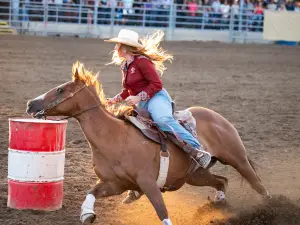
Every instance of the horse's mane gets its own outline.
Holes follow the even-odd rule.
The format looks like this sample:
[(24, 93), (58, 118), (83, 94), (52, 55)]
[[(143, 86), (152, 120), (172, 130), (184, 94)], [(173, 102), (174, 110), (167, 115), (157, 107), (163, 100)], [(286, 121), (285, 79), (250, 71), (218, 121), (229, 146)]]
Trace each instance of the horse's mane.
[(102, 86), (101, 82), (98, 79), (99, 73), (94, 74), (92, 71), (86, 69), (83, 63), (82, 63), (78, 61), (77, 62), (73, 64), (72, 71), (72, 80), (74, 81), (76, 77), (75, 75), (76, 71), (78, 71), (78, 75), (80, 80), (86, 84), (88, 86), (93, 86), (95, 89), (99, 98), (101, 103), (107, 111), (117, 117), (122, 118), (124, 113), (129, 110), (133, 107), (122, 104), (107, 105), (107, 99), (105, 96)]

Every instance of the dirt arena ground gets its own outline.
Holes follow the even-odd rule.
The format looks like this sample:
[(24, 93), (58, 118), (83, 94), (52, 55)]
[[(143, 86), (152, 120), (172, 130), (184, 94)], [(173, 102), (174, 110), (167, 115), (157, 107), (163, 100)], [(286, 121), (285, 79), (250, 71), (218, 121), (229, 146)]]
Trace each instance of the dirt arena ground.
[[(241, 185), (241, 176), (231, 168), (218, 164), (212, 171), (228, 177), (230, 181), (227, 194), (227, 204), (217, 208), (209, 204), (207, 197), (214, 197), (214, 190), (210, 188), (195, 188), (187, 185), (177, 192), (163, 194), (174, 225), (206, 225), (210, 224), (237, 225), (300, 225), (300, 154), (299, 150), (300, 126), (300, 48), (292, 47), (257, 45), (234, 45), (215, 43), (185, 42), (169, 42), (162, 45), (175, 55), (175, 60), (163, 77), (165, 86), (177, 103), (178, 110), (194, 105), (199, 105), (210, 108), (220, 113), (235, 125), (239, 132), (250, 156), (260, 165), (258, 171), (263, 182), (273, 196), (273, 200), (265, 202), (247, 184)], [(119, 92), (121, 85), (121, 75), (118, 67), (104, 65), (111, 59), (109, 53), (113, 46), (100, 40), (88, 39), (28, 37), (16, 36), (0, 36), (0, 74), (1, 78), (0, 89), (1, 96), (0, 101), (0, 149), (0, 225), (55, 225), (79, 225), (80, 206), (85, 197), (85, 192), (95, 184), (96, 178), (92, 170), (90, 150), (76, 121), (72, 119), (68, 123), (67, 137), (63, 208), (55, 212), (20, 211), (7, 208), (7, 158), (8, 136), (8, 117), (25, 116), (26, 101), (70, 79), (72, 63), (79, 59), (95, 71), (101, 71), (101, 78), (107, 96), (111, 96)], [(148, 200), (144, 197), (130, 206), (119, 204), (126, 194), (120, 196), (98, 200), (96, 206), (97, 219), (95, 225), (157, 225), (161, 224)]]

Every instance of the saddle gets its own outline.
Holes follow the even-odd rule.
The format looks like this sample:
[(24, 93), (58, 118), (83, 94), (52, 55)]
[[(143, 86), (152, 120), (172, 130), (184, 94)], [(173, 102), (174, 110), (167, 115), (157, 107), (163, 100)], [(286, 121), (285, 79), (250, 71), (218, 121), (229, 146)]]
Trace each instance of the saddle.
[[(166, 147), (166, 139), (171, 141), (188, 153), (195, 150), (184, 141), (179, 139), (174, 132), (166, 132), (160, 129), (158, 125), (153, 121), (150, 114), (146, 109), (140, 108), (136, 108), (128, 111), (124, 113), (125, 120), (132, 124), (138, 129), (149, 139), (161, 145), (160, 158), (160, 165), (159, 172), (157, 180), (157, 184), (162, 192), (176, 190), (178, 186), (182, 185), (199, 166), (199, 165), (193, 157), (190, 157), (190, 165), (186, 172), (186, 176), (178, 180), (172, 184), (166, 187), (166, 182), (168, 174), (170, 154)], [(196, 131), (196, 121), (191, 112), (186, 110), (176, 111), (175, 106), (175, 102), (172, 102), (172, 114), (175, 120), (176, 120), (189, 132), (196, 138), (198, 138)]]
[[(150, 114), (146, 109), (140, 108), (135, 108), (125, 113), (125, 120), (133, 124), (137, 128), (149, 139), (157, 143), (162, 145), (162, 152), (166, 151), (165, 146), (164, 140), (170, 140), (180, 147), (185, 151), (189, 153), (191, 150), (189, 145), (183, 141), (178, 138), (174, 132), (166, 132), (160, 129), (158, 125), (153, 121)], [(176, 120), (189, 132), (198, 140), (198, 137), (196, 131), (196, 121), (191, 112), (186, 110), (176, 111), (176, 106), (175, 102), (172, 102), (172, 114), (175, 120)]]

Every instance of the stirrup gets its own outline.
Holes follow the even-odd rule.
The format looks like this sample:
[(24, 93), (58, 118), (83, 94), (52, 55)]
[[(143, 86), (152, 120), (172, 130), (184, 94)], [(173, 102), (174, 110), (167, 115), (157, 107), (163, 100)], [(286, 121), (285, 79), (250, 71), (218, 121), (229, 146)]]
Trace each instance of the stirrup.
[(201, 167), (206, 168), (207, 168), (207, 167), (211, 161), (211, 155), (210, 153), (205, 151), (201, 148), (196, 148), (197, 154), (196, 153), (196, 158), (195, 158), (197, 162), (198, 162)]

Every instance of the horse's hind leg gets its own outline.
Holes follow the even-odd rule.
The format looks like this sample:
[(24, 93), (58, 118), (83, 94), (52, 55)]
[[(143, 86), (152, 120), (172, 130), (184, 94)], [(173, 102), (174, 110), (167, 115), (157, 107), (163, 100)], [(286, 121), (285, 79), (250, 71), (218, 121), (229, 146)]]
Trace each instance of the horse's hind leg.
[(225, 194), (228, 182), (228, 179), (225, 177), (217, 175), (213, 175), (209, 170), (200, 167), (200, 168), (193, 173), (187, 182), (187, 184), (189, 184), (195, 186), (208, 186), (213, 187), (217, 190), (214, 201), (216, 203), (221, 203), (225, 201)]
[(247, 158), (243, 159), (245, 160), (238, 161), (238, 164), (233, 167), (249, 182), (253, 189), (257, 191), (257, 192), (265, 197), (270, 197), (269, 193), (263, 185), (260, 179), (256, 173), (254, 169)]

